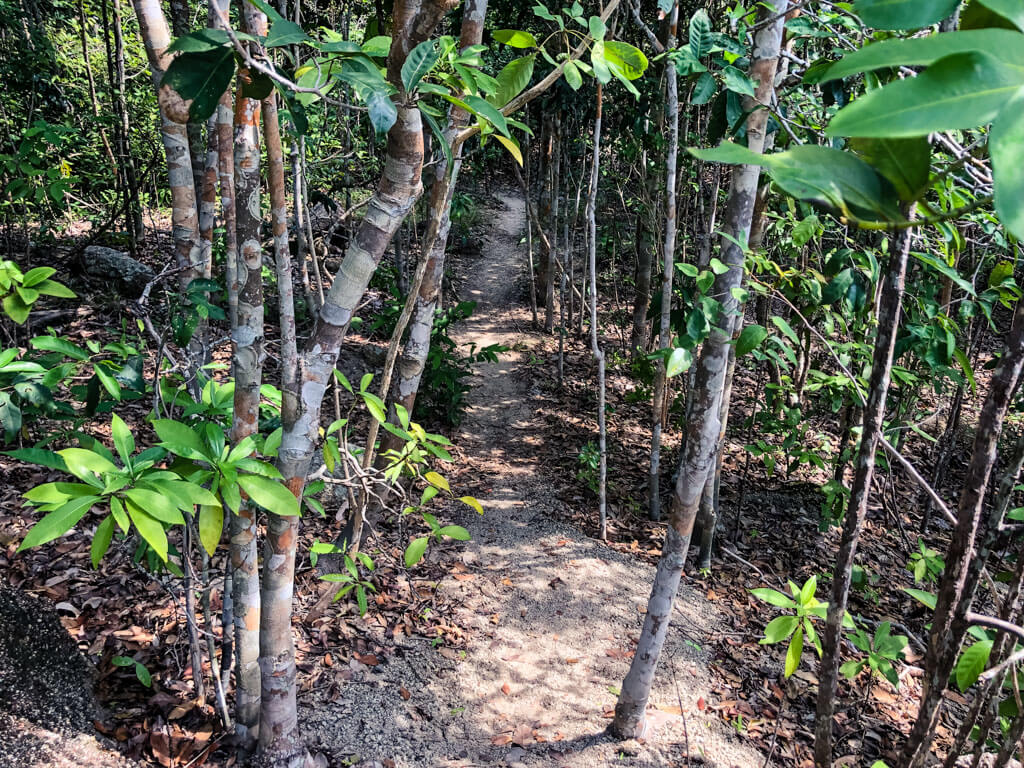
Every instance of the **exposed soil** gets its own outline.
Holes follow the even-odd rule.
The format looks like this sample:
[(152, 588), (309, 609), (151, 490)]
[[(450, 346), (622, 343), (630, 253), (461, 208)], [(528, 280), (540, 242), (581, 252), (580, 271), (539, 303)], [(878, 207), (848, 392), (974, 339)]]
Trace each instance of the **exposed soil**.
[(415, 638), (400, 639), (392, 657), (372, 668), (352, 662), (353, 680), (333, 696), (315, 691), (303, 698), (301, 715), (311, 747), (323, 751), (333, 765), (346, 759), (397, 767), (502, 765), (589, 768), (599, 765), (664, 766), (680, 765), (761, 766), (765, 757), (737, 740), (704, 704), (712, 689), (708, 654), (692, 639), (711, 637), (725, 626), (714, 605), (686, 584), (679, 590), (679, 613), (670, 633), (649, 715), (653, 728), (643, 743), (615, 741), (603, 735), (641, 623), (654, 568), (629, 554), (616, 551), (559, 519), (566, 517), (545, 473), (542, 445), (547, 427), (539, 411), (528, 365), (541, 339), (526, 332), (529, 312), (516, 300), (524, 259), (518, 244), (525, 218), (522, 197), (504, 192), (485, 215), (491, 223), (478, 261), (471, 269), (462, 294), (479, 302), (474, 316), (458, 329), (458, 342), (510, 347), (496, 364), (478, 366), (466, 418), (455, 441), (465, 455), (461, 475), (485, 506), (483, 518), (466, 512), (457, 520), (473, 534), (454, 569), (438, 586), (458, 604), (454, 622), (471, 629), (463, 652)]

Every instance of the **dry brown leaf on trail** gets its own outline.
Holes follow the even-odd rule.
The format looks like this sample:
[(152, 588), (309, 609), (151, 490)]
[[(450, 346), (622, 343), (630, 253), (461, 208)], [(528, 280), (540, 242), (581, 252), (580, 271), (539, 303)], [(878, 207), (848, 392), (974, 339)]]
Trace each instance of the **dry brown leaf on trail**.
[(491, 739), (491, 744), (496, 746), (500, 746), (508, 744), (512, 741), (512, 735), (507, 733), (503, 733), (496, 736)]
[(704, 698), (700, 697), (697, 701), (697, 708), (701, 711), (705, 711), (706, 707), (706, 703)]
[(403, 700), (409, 700), (411, 697), (411, 692), (403, 686), (400, 686), (399, 691), (400, 695)]
[(528, 725), (523, 724), (516, 727), (511, 738), (512, 742), (522, 746), (526, 746), (534, 740), (534, 731), (532, 727)]
[(323, 656), (323, 662), (326, 667), (332, 667), (334, 662), (333, 663), (333, 659), (332, 654), (328, 653)]
[(365, 654), (353, 653), (353, 657), (358, 661), (367, 666), (375, 666), (380, 663), (378, 657), (373, 654)]
[(457, 573), (452, 577), (457, 581), (461, 581), (459, 582), (468, 581), (474, 579), (476, 575), (469, 573)]
[(575, 664), (576, 664), (581, 660), (578, 658), (565, 658), (565, 663), (570, 665)]
[(502, 693), (507, 696), (510, 695), (511, 689), (508, 683), (504, 683), (501, 688)]

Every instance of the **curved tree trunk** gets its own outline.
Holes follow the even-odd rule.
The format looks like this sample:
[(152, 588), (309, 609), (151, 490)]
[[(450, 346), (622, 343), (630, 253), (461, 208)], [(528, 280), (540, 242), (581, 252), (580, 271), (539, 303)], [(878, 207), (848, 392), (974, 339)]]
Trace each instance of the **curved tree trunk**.
[[(731, 338), (729, 333), (716, 328), (706, 342), (697, 366), (693, 414), (673, 496), (671, 515), (636, 653), (622, 686), (611, 730), (622, 738), (630, 738), (645, 731), (645, 710), (658, 661), (671, 618), (671, 614), (701, 496), (717, 450), (722, 398)], [(742, 285), (744, 274), (744, 252), (734, 243), (746, 241), (750, 227), (760, 168), (756, 166), (740, 166), (734, 169), (728, 204), (726, 227), (729, 238), (723, 238), (721, 245), (722, 260), (730, 269), (716, 278), (712, 291), (722, 302), (721, 317), (730, 318), (739, 310), (732, 290)], [(748, 147), (757, 153), (762, 149), (768, 112), (755, 106), (770, 102), (781, 43), (784, 20), (779, 14), (786, 9), (789, 0), (775, 0), (761, 6), (758, 16), (763, 25), (757, 32), (750, 73), (756, 84), (756, 100), (748, 100), (744, 107), (750, 112), (747, 121)]]
[[(386, 247), (422, 191), (423, 131), (419, 110), (406, 103), (406, 94), (399, 90), (397, 121), (389, 132), (386, 168), (325, 300), (307, 344), (298, 359), (300, 388), (295, 411), (285, 423), (278, 461), (286, 486), (300, 499), (311, 461), (318, 444), (322, 402), (352, 316)], [(277, 680), (271, 706), (264, 714), (260, 726), (270, 732), (261, 734), (261, 749), (266, 759), (286, 764), (304, 758), (297, 731), (294, 648), (290, 628), (298, 520), (270, 517), (267, 547), (275, 555), (265, 564), (263, 612), (273, 615), (274, 632), (264, 632), (261, 652)], [(410, 50), (431, 35), (445, 12), (456, 4), (451, 0), (396, 0), (393, 15), (392, 42), (388, 60), (388, 78), (401, 89), (400, 70)]]
[[(398, 362), (398, 375), (390, 396), (391, 403), (401, 405), (412, 415), (430, 347), (430, 338), (443, 280), (447, 241), (451, 224), (450, 213), (453, 196), (462, 162), (463, 144), (452, 146), (454, 159), (450, 172), (443, 161), (434, 164), (435, 179), (431, 187), (428, 225), (423, 244), (429, 255), (410, 324), (408, 338)], [(481, 43), (487, 0), (468, 0), (464, 6), (460, 43), (461, 50)], [(456, 106), (452, 106), (444, 133), (444, 140), (452, 145), (462, 128), (468, 123), (469, 114)], [(390, 450), (398, 447), (398, 439), (389, 432), (382, 439), (380, 454), (382, 458)]]
[(593, 154), (590, 183), (588, 193), (586, 213), (588, 230), (588, 261), (590, 292), (590, 330), (592, 354), (597, 365), (599, 456), (599, 535), (602, 540), (607, 539), (607, 507), (606, 503), (607, 477), (606, 427), (605, 398), (605, 357), (599, 341), (597, 305), (596, 256), (596, 205), (600, 173), (600, 151), (603, 87), (598, 81), (596, 91), (596, 114), (594, 123)]

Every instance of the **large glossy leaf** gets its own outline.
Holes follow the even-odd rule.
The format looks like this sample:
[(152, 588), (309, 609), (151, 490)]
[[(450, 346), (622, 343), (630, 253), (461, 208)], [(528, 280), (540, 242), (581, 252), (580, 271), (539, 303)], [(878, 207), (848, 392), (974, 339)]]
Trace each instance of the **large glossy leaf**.
[(140, 535), (163, 561), (167, 561), (168, 547), (167, 536), (162, 524), (129, 500), (124, 504), (128, 515)]
[(1006, 64), (985, 53), (971, 52), (956, 54), (940, 59), (919, 76), (893, 82), (880, 89), (869, 92), (841, 110), (828, 126), (828, 134), (835, 136), (883, 137), (893, 138), (922, 136), (934, 131), (973, 128), (991, 121), (999, 112), (1024, 86), (1024, 68)]
[(299, 506), (298, 501), (288, 488), (280, 482), (256, 475), (241, 475), (238, 479), (238, 483), (242, 490), (255, 502), (269, 511), (280, 516), (295, 516), (299, 514)]
[(705, 10), (699, 9), (691, 18), (689, 24), (689, 47), (693, 56), (698, 59), (710, 53), (714, 44), (712, 24)]
[(171, 419), (160, 419), (153, 422), (152, 426), (160, 439), (162, 446), (173, 453), (188, 458), (200, 459), (204, 457), (207, 450), (197, 433), (187, 425)]
[(973, 685), (984, 670), (990, 656), (993, 644), (992, 640), (986, 640), (974, 644), (964, 650), (956, 665), (955, 672), (958, 687), (964, 692)]
[(229, 86), (235, 71), (234, 52), (229, 46), (206, 51), (181, 53), (172, 61), (164, 75), (162, 83), (170, 87), (184, 100), (193, 100), (189, 110), (189, 119), (196, 122), (203, 122), (213, 114), (221, 96)]
[(851, 153), (820, 146), (802, 145), (781, 153), (761, 155), (732, 142), (723, 142), (719, 147), (704, 150), (690, 149), (691, 154), (705, 161), (735, 164), (754, 164), (767, 168), (774, 182), (788, 194), (798, 199), (846, 214), (852, 214), (859, 218), (886, 221), (902, 221), (896, 194), (891, 185), (864, 161)]
[(1024, 4), (1019, 0), (975, 0), (975, 3), (979, 3), (993, 11), (1011, 22), (1020, 30), (1024, 30)]
[(922, 190), (929, 180), (930, 146), (926, 138), (922, 137), (902, 139), (880, 138), (859, 138), (852, 142), (852, 148), (883, 176), (891, 182), (901, 200), (912, 201)]
[(537, 47), (537, 41), (531, 33), (522, 30), (502, 29), (493, 31), (493, 37), (497, 42), (506, 44), (511, 47), (523, 49)]
[(304, 32), (300, 26), (293, 21), (285, 19), (279, 19), (272, 24), (264, 44), (265, 48), (271, 48), (288, 46), (311, 42), (311, 38)]
[(28, 533), (18, 549), (20, 551), (46, 543), (64, 534), (76, 525), (90, 508), (94, 504), (100, 499), (96, 496), (86, 496), (73, 499), (54, 510), (42, 518)]
[(68, 448), (57, 452), (64, 460), (70, 473), (88, 482), (93, 474), (100, 476), (106, 473), (117, 471), (117, 467), (103, 456), (93, 451), (82, 448)]
[(414, 90), (422, 78), (427, 74), (437, 61), (438, 55), (435, 41), (428, 40), (419, 44), (408, 54), (401, 70), (401, 77), (403, 85), (406, 91), (410, 92)]
[(497, 108), (480, 97), (471, 95), (468, 95), (464, 97), (465, 104), (469, 107), (471, 112), (490, 123), (503, 135), (510, 136), (506, 118)]
[(223, 533), (224, 521), (224, 515), (223, 508), (219, 506), (202, 506), (198, 518), (198, 525), (200, 540), (207, 553), (212, 556), (214, 553)]
[(843, 78), (860, 73), (898, 66), (926, 66), (946, 56), (974, 51), (983, 51), (1011, 64), (1024, 65), (1024, 40), (1018, 32), (1002, 29), (980, 29), (938, 34), (926, 37), (907, 39), (892, 39), (868, 45), (847, 55), (824, 70), (812, 70), (804, 80), (814, 83)]
[(856, 0), (853, 10), (867, 26), (879, 29), (915, 29), (936, 23), (948, 17), (955, 11), (961, 0)]
[(1021, 117), (1024, 106), (1024, 97), (1019, 95), (1002, 110), (993, 123), (989, 137), (989, 150), (993, 168), (994, 184), (994, 199), (996, 211), (1004, 226), (1019, 239), (1024, 239), (1024, 153), (1024, 121)]
[(534, 70), (536, 54), (531, 55), (516, 59), (505, 66), (497, 76), (498, 88), (487, 97), (488, 102), (499, 108), (504, 106), (519, 94), (529, 83)]

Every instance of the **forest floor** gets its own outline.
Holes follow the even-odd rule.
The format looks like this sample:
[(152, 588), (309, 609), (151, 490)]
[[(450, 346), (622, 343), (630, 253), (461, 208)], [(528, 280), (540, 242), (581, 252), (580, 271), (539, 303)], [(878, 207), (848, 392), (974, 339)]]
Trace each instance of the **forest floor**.
[(715, 607), (689, 586), (683, 587), (652, 700), (650, 733), (642, 742), (620, 743), (604, 735), (642, 620), (654, 568), (633, 556), (613, 550), (566, 522), (544, 465), (546, 424), (537, 407), (530, 366), (539, 337), (529, 333), (529, 310), (518, 302), (517, 280), (525, 260), (519, 244), (525, 222), (523, 198), (502, 192), (498, 205), (483, 213), (490, 226), (461, 293), (478, 303), (475, 313), (456, 330), (459, 344), (508, 346), (497, 363), (478, 365), (465, 419), (454, 441), (464, 455), (459, 476), (472, 479), (486, 514), (465, 513), (459, 520), (474, 535), (439, 586), (457, 607), (454, 622), (467, 628), (466, 649), (443, 654), (419, 638), (408, 638), (386, 662), (361, 675), (358, 685), (346, 685), (338, 695), (306, 698), (301, 718), (311, 745), (333, 761), (343, 755), (395, 767), (492, 765), (569, 767), (707, 765), (750, 768), (764, 764), (764, 756), (738, 742), (726, 725), (703, 706), (712, 689), (707, 653), (690, 638), (714, 636), (723, 626)]

